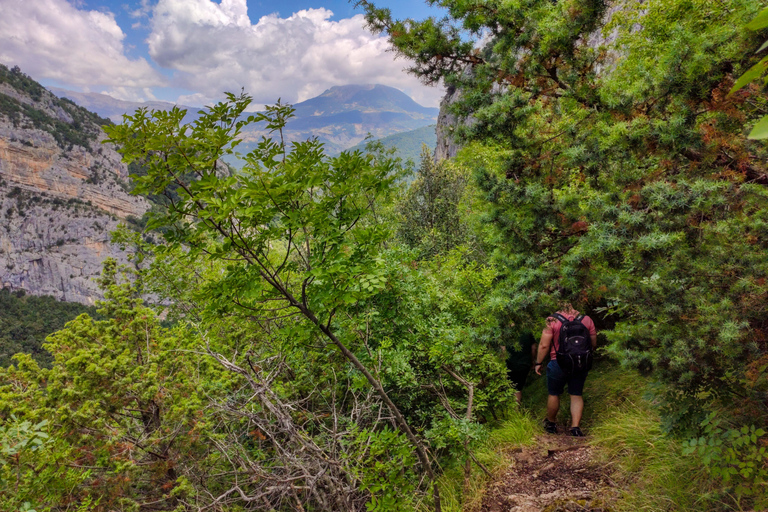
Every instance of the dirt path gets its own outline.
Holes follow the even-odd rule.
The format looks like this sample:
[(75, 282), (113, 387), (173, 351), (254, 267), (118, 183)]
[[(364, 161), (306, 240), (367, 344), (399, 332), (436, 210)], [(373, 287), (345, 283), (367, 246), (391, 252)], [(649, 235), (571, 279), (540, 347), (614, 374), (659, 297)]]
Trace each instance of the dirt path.
[(576, 438), (560, 435), (540, 435), (534, 446), (525, 448), (513, 454), (514, 463), (486, 488), (485, 495), (479, 510), (485, 512), (608, 512), (610, 504), (617, 495), (615, 484), (610, 480), (608, 468), (598, 466), (592, 459), (594, 448), (589, 445), (589, 438)]

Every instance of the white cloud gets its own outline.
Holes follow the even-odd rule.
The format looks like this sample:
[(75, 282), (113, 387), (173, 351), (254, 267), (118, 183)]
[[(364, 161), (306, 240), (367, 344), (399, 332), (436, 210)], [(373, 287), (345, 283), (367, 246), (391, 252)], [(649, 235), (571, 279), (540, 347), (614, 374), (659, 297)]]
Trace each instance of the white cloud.
[(104, 94), (120, 100), (135, 102), (155, 101), (157, 100), (151, 88), (121, 87), (113, 87), (107, 90), (100, 91), (101, 94)]
[(210, 100), (212, 99), (206, 95), (199, 93), (195, 93), (188, 95), (182, 95), (177, 98), (176, 102), (178, 105), (195, 106), (201, 107), (214, 103)]
[(130, 59), (125, 56), (123, 42), (125, 36), (111, 13), (82, 10), (64, 0), (0, 0), (0, 61), (7, 65), (18, 65), (26, 73), (37, 79), (51, 79), (76, 86), (151, 87), (163, 85), (166, 80), (151, 67), (145, 59)]
[(237, 92), (243, 87), (258, 102), (272, 103), (279, 97), (290, 102), (301, 101), (317, 95), (332, 85), (378, 83), (399, 88), (424, 105), (437, 106), (443, 89), (426, 87), (402, 70), (408, 63), (396, 60), (383, 37), (373, 35), (365, 29), (362, 15), (331, 22), (332, 12), (324, 8), (303, 10), (287, 18), (269, 15), (252, 24), (247, 14), (246, 0), (221, 0), (220, 4), (209, 0), (160, 0), (154, 8), (151, 20), (151, 33), (147, 40), (150, 55), (159, 65), (176, 71), (177, 85), (196, 92), (195, 98), (220, 98), (223, 91)]
[(128, 12), (129, 16), (133, 18), (141, 18), (148, 17), (152, 10), (152, 6), (149, 4), (150, 0), (141, 0), (139, 8), (131, 10), (129, 7), (125, 6), (124, 7)]

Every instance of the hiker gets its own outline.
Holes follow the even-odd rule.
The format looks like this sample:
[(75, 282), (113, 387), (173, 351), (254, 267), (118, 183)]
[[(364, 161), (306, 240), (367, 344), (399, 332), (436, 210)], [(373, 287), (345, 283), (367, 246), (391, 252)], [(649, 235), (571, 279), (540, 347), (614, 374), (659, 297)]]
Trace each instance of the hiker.
[(583, 437), (584, 435), (579, 426), (583, 411), (584, 404), (582, 394), (585, 381), (591, 365), (592, 356), (597, 344), (596, 330), (593, 322), (589, 316), (582, 315), (569, 304), (565, 304), (558, 312), (547, 318), (546, 325), (542, 332), (534, 367), (536, 373), (540, 375), (545, 360), (548, 356), (551, 360), (547, 366), (547, 383), (548, 389), (547, 416), (544, 421), (544, 428), (549, 433), (557, 433), (556, 419), (560, 404), (560, 397), (567, 383), (570, 398), (571, 426), (567, 433), (572, 436)]
[(529, 373), (532, 368), (533, 361), (536, 356), (536, 341), (531, 331), (524, 331), (518, 334), (519, 331), (514, 329), (514, 323), (502, 329), (503, 345), (503, 349), (506, 353), (506, 358), (507, 374), (508, 378), (515, 388), (515, 397), (518, 404), (521, 403), (522, 395), (522, 391)]

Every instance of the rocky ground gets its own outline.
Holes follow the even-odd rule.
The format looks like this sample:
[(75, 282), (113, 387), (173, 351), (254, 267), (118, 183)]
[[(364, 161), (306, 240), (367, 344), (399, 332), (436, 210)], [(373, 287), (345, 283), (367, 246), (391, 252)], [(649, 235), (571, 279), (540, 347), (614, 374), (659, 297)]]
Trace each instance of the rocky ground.
[(610, 505), (617, 495), (616, 484), (611, 481), (609, 468), (597, 465), (592, 459), (593, 449), (589, 443), (589, 438), (574, 438), (561, 434), (539, 436), (534, 446), (523, 448), (513, 454), (513, 464), (488, 485), (479, 510), (485, 512), (606, 512), (610, 510)]

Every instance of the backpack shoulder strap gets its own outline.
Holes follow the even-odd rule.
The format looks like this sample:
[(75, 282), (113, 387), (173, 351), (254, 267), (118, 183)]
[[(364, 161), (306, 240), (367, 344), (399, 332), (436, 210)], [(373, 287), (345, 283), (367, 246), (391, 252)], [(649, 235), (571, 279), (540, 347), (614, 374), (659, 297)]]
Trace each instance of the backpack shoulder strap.
[(569, 321), (569, 320), (562, 315), (558, 313), (554, 313), (551, 317), (555, 318), (564, 324), (565, 323)]
[(580, 314), (573, 320), (582, 323), (583, 323), (582, 321), (585, 316), (586, 315)]

